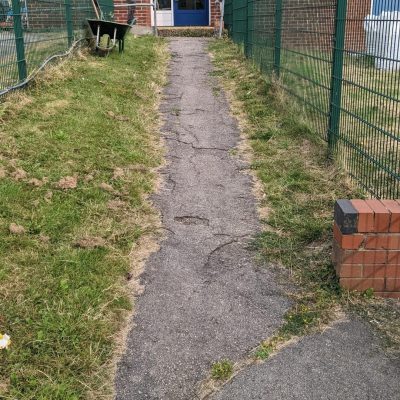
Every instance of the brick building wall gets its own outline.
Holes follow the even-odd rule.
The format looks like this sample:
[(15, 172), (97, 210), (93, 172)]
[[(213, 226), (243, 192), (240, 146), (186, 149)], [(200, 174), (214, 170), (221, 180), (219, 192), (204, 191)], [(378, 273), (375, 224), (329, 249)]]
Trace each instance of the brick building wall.
[[(284, 0), (282, 12), (282, 48), (297, 48), (314, 50), (331, 51), (334, 31), (334, 24), (336, 4), (337, 0)], [(371, 1), (369, 0), (348, 0), (345, 50), (352, 52), (359, 52), (365, 50), (365, 42), (364, 19), (369, 14)], [(274, 35), (275, 13), (275, 0), (254, 0), (254, 22), (256, 34), (260, 37), (264, 36), (273, 40)]]
[(114, 6), (115, 6), (118, 6), (114, 7), (114, 20), (117, 22), (123, 23), (127, 23), (128, 19), (129, 12), (128, 7), (117, 7), (120, 5), (128, 3), (128, 1), (124, 0), (114, 0)]
[[(151, 27), (151, 18), (152, 8), (147, 6), (137, 6), (132, 9), (132, 13), (137, 21), (137, 25)], [(219, 27), (220, 11), (219, 5), (214, 0), (210, 0), (209, 9), (210, 16), (211, 22), (211, 26)], [(116, 21), (126, 23), (128, 16), (128, 11), (117, 7), (114, 13), (115, 15)], [(125, 0), (115, 0), (115, 4), (127, 3)]]
[(346, 38), (346, 49), (350, 52), (364, 52), (366, 49), (365, 37), (364, 22), (365, 17), (370, 14), (371, 0), (348, 0), (347, 15)]
[[(146, 26), (150, 27), (151, 25), (151, 14), (153, 11), (152, 7), (146, 6), (136, 6), (131, 9), (130, 15), (135, 18), (136, 18), (136, 24), (142, 26)], [(126, 24), (126, 18), (125, 21), (118, 19), (118, 22), (125, 22)], [(121, 18), (121, 15), (119, 15), (118, 18)], [(142, 2), (145, 3), (145, 0)]]
[(325, 50), (330, 48), (332, 41), (332, 36), (334, 29), (335, 0), (287, 0), (283, 2), (284, 6), (282, 16), (282, 47), (289, 48), (293, 47), (307, 49), (318, 49)]
[[(28, 23), (27, 28), (35, 30), (61, 31), (66, 29), (66, 11), (65, 2), (58, 0), (27, 0), (28, 18)], [(95, 16), (94, 10), (90, 0), (71, 0), (71, 8), (73, 28), (77, 30), (81, 29), (85, 26), (87, 18), (94, 18)]]
[[(335, 0), (284, 0), (282, 42), (283, 47), (294, 47), (330, 49), (333, 30)], [(365, 16), (370, 12), (370, 0), (348, 0), (346, 43), (346, 50), (356, 52), (365, 50), (365, 34), (363, 24)], [(32, 28), (62, 27), (65, 23), (65, 10), (59, 1), (52, 2), (37, 0), (28, 0), (29, 21)], [(151, 26), (151, 7), (138, 6), (131, 9), (127, 7), (115, 7), (114, 12), (114, 17), (117, 22), (126, 23), (134, 14), (138, 25)], [(275, 1), (265, 0), (255, 0), (254, 17), (255, 24), (258, 30), (263, 29), (268, 33), (272, 29), (273, 14), (271, 10)], [(210, 6), (211, 26), (218, 27), (220, 15), (219, 5), (214, 0), (210, 0)], [(114, 0), (115, 5), (124, 4), (130, 1), (124, 0)], [(73, 6), (78, 4), (77, 0), (73, 0)], [(74, 17), (74, 23), (78, 19)]]
[(34, 29), (53, 29), (58, 28), (63, 29), (66, 25), (65, 8), (64, 4), (58, 1), (27, 0), (28, 16), (28, 24), (29, 28)]

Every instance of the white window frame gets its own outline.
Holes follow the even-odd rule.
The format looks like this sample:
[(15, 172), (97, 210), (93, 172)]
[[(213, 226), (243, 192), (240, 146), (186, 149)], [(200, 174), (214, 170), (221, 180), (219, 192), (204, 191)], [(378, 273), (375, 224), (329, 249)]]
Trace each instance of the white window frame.
[[(174, 23), (174, 5), (175, 1), (173, 0), (171, 0), (171, 10), (167, 10), (163, 11), (164, 10), (157, 11), (157, 13), (171, 13), (171, 19), (172, 27), (175, 26)], [(211, 2), (216, 0), (208, 0), (208, 4), (209, 20), (208, 26), (211, 26)], [(154, 16), (152, 11), (151, 14), (151, 26), (154, 26)], [(159, 16), (159, 14), (157, 14), (157, 21), (160, 21)], [(160, 27), (163, 25), (159, 25)]]

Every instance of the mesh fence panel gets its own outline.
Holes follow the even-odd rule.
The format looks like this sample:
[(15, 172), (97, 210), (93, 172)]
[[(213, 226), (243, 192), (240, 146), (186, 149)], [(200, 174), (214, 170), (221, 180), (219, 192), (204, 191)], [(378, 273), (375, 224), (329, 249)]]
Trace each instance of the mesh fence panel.
[(253, 13), (252, 11), (253, 18), (249, 34), (249, 53), (260, 66), (261, 70), (266, 73), (271, 73), (273, 68), (274, 59), (275, 33), (275, 0), (254, 0), (253, 5)]
[(360, 185), (377, 197), (400, 198), (400, 132), (399, 128), (400, 56), (400, 0), (301, 0), (228, 0), (225, 9), (225, 23), (232, 40), (243, 47), (246, 56), (253, 59), (264, 73), (279, 78), (277, 82), (297, 103), (313, 128), (328, 142), (330, 153)]
[[(337, 49), (343, 56), (343, 69), (340, 83), (342, 92), (340, 106), (340, 116), (339, 129), (333, 131), (335, 151), (340, 161), (346, 168), (366, 189), (371, 190), (379, 197), (400, 198), (400, 131), (399, 127), (400, 107), (400, 13), (380, 14), (381, 18), (374, 20), (366, 17), (370, 12), (370, 3), (348, 0), (345, 21), (346, 28), (344, 45)], [(400, 1), (382, 0), (374, 3), (383, 10), (400, 10)]]
[(326, 137), (329, 112), (330, 88), (332, 64), (332, 52), (331, 47), (334, 29), (333, 25), (335, 5), (332, 0), (313, 0), (309, 1), (291, 0), (282, 2), (281, 42), (280, 58), (275, 61), (276, 68), (280, 71), (280, 77), (284, 89), (303, 103), (309, 119), (315, 129)]
[(94, 13), (91, 0), (28, 0), (24, 1), (14, 0), (0, 0), (0, 51), (0, 91), (13, 86), (22, 81), (34, 71), (48, 58), (53, 55), (65, 52), (70, 46), (74, 40), (84, 37), (86, 28), (85, 22), (87, 18), (94, 18)]

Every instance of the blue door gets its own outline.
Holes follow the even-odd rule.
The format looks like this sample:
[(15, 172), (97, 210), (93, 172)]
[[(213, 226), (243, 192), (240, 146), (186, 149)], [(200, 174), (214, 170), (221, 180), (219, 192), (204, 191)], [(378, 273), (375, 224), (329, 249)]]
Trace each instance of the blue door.
[(174, 26), (209, 26), (209, 8), (208, 4), (209, 0), (174, 0)]
[(374, 15), (379, 15), (383, 12), (388, 11), (400, 11), (400, 0), (371, 0), (373, 1), (373, 5), (372, 9)]

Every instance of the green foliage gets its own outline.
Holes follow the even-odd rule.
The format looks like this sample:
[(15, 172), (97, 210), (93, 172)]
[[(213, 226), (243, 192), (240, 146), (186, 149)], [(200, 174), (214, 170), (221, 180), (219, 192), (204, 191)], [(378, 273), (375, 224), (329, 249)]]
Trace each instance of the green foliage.
[(370, 289), (365, 290), (363, 294), (364, 294), (365, 297), (369, 299), (373, 298), (374, 294), (374, 290), (372, 288), (368, 288)]
[(233, 363), (229, 360), (225, 359), (220, 361), (213, 364), (211, 370), (211, 375), (213, 379), (220, 380), (225, 380), (229, 378), (232, 375), (233, 371)]
[(267, 343), (260, 345), (254, 353), (254, 356), (259, 359), (264, 360), (270, 357), (270, 356), (273, 352), (275, 350), (273, 345), (270, 343)]

